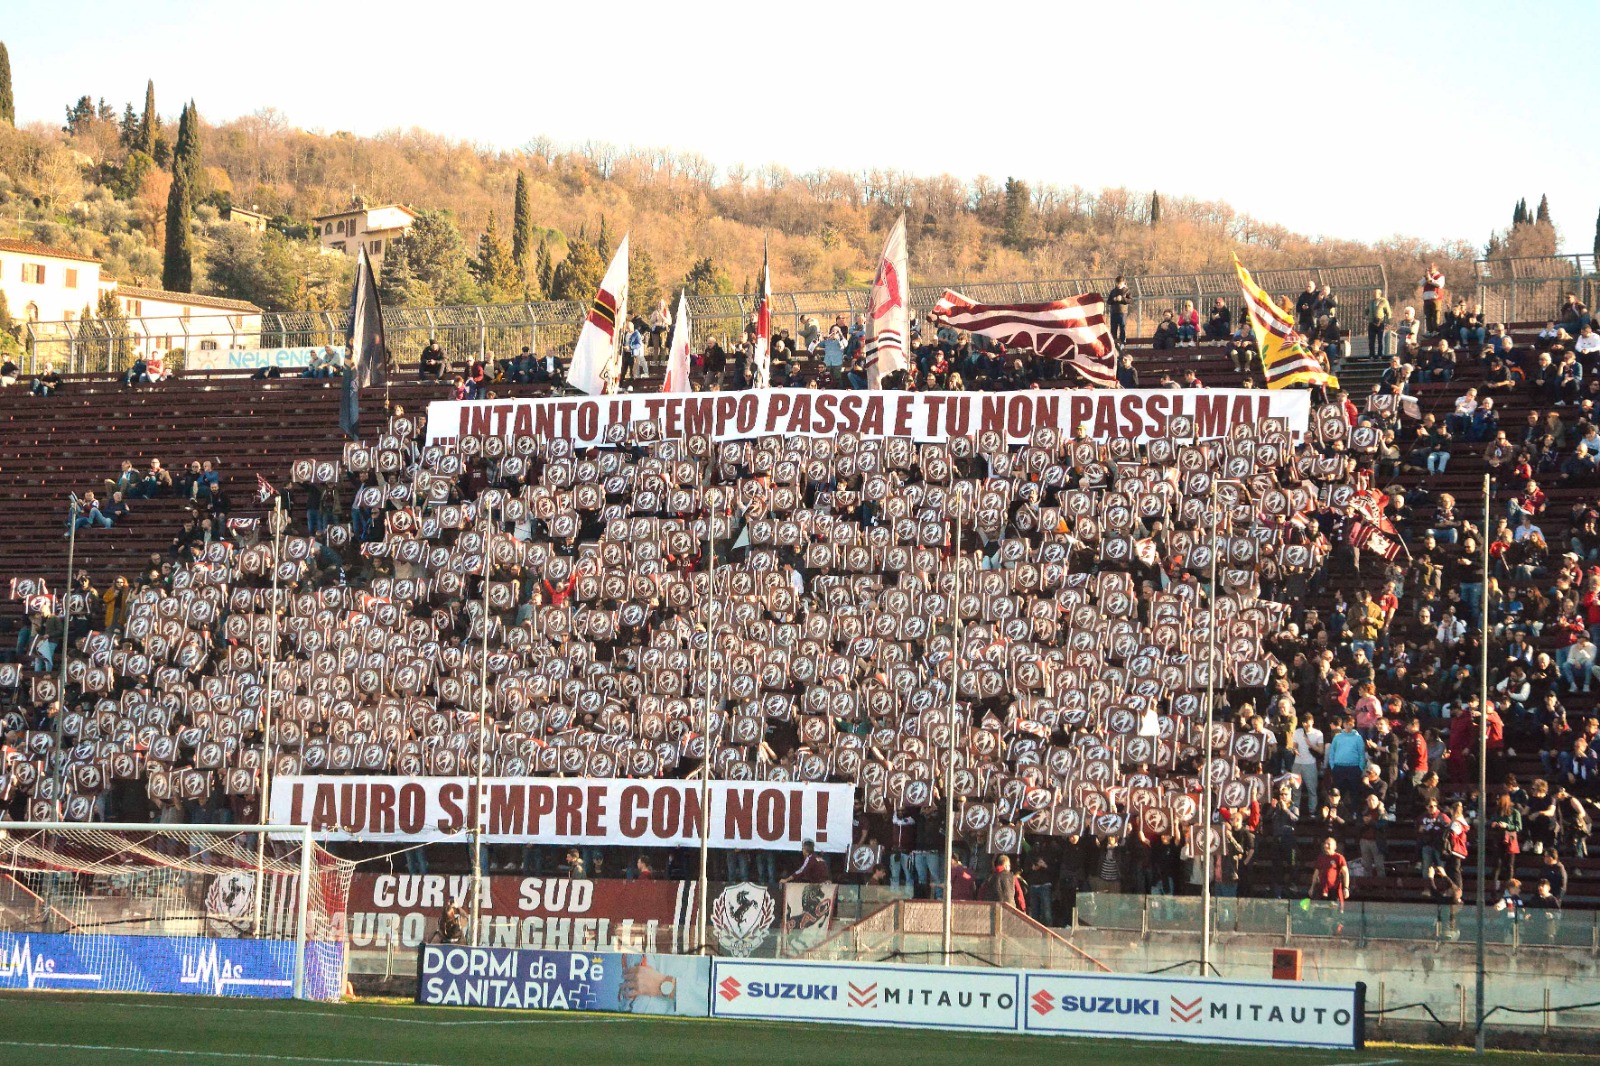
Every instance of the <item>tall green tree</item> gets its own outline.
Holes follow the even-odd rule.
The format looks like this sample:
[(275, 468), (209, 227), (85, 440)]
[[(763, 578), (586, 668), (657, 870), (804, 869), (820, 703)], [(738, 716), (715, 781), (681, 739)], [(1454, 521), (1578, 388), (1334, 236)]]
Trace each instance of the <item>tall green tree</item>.
[(12, 315), (4, 292), (0, 290), (0, 355), (15, 355), (20, 353), (21, 347), (22, 328)]
[(174, 174), (181, 168), (189, 180), (191, 190), (198, 191), (202, 176), (197, 109), (191, 100), (182, 110), (176, 142), (174, 146), (172, 163)]
[[(397, 239), (385, 250), (383, 280), (385, 296), (391, 294), (391, 274), (397, 271), (410, 276), (410, 291), (415, 299), (405, 301), (413, 306), (462, 302), (472, 286), (472, 277), (468, 270), (466, 247), (454, 220), (447, 211), (425, 209), (420, 211), (405, 236)], [(404, 277), (395, 277), (396, 286), (405, 282)], [(396, 257), (404, 257), (404, 264), (396, 262)]]
[(65, 132), (75, 135), (84, 131), (92, 122), (96, 116), (95, 106), (91, 96), (84, 95), (73, 105), (66, 108), (66, 119)]
[(612, 256), (613, 250), (612, 241), (606, 216), (602, 214), (600, 218), (599, 234), (595, 244), (595, 250), (601, 260), (608, 264)]
[(646, 249), (630, 249), (629, 278), (629, 295), (630, 313), (647, 317), (660, 297), (662, 290), (653, 258)]
[(1021, 249), (1027, 246), (1031, 206), (1029, 186), (1022, 180), (1008, 177), (1005, 184), (1005, 195), (1003, 215), (1003, 243), (1014, 249)]
[(195, 241), (193, 230), (194, 182), (198, 157), (196, 120), (193, 105), (186, 105), (182, 111), (173, 159), (172, 180), (168, 196), (163, 264), (163, 287), (172, 292), (192, 292), (194, 285), (194, 261)]
[(147, 87), (142, 115), (139, 122), (136, 148), (153, 158), (157, 158), (157, 142), (160, 131), (160, 120), (156, 110), (153, 80), (147, 80)]
[(1600, 213), (1597, 214), (1594, 239), (1593, 244), (1593, 252), (1596, 258), (1597, 265), (1600, 265)]
[(8, 52), (4, 43), (0, 41), (0, 123), (15, 126), (15, 111), (12, 78)]
[(1535, 218), (1535, 223), (1551, 223), (1552, 221), (1547, 195), (1541, 195)]
[(570, 242), (567, 256), (554, 267), (549, 298), (556, 300), (572, 300), (587, 303), (593, 300), (606, 270), (607, 262), (587, 240), (581, 237)]
[(1519, 199), (1514, 209), (1512, 224), (1513, 227), (1519, 226), (1523, 224), (1527, 221), (1526, 210), (1526, 203), (1525, 199)]
[(684, 286), (690, 295), (726, 295), (735, 292), (730, 277), (708, 256), (700, 259), (695, 262), (685, 276)]
[(512, 239), (512, 255), (519, 281), (525, 281), (534, 265), (531, 259), (534, 250), (532, 246), (532, 224), (527, 180), (524, 172), (518, 171), (515, 188)]
[(1159, 224), (1161, 220), (1161, 200), (1158, 191), (1153, 191), (1151, 195), (1149, 207), (1149, 225), (1154, 226)]
[(479, 239), (477, 255), (469, 264), (469, 269), (476, 278), (489, 302), (501, 302), (521, 294), (517, 268), (511, 251), (499, 233), (496, 214), (490, 211), (485, 230)]

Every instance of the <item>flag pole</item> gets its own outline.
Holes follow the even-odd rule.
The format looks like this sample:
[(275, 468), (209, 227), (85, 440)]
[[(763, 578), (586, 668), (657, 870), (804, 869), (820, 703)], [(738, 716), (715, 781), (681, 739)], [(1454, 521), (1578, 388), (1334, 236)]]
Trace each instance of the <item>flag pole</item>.
[(1211, 972), (1212, 888), (1212, 837), (1213, 797), (1212, 748), (1217, 665), (1218, 621), (1217, 557), (1218, 553), (1218, 481), (1214, 478), (1211, 485), (1211, 544), (1209, 606), (1209, 645), (1202, 782), (1203, 791), (1201, 817), (1203, 863), (1201, 913), (1202, 922), (1201, 955), (1201, 978), (1209, 977)]
[(1490, 561), (1489, 545), (1492, 510), (1492, 476), (1487, 471), (1484, 475), (1484, 516), (1482, 555), (1482, 594), (1480, 598), (1480, 697), (1481, 711), (1479, 720), (1476, 900), (1475, 1001), (1475, 1051), (1480, 1056), (1485, 1053), (1486, 913), (1485, 887), (1486, 869), (1488, 716), (1490, 712), (1488, 675), (1489, 611), (1488, 581)]
[(67, 563), (66, 585), (62, 595), (62, 634), (57, 653), (60, 657), (60, 676), (57, 702), (58, 706), (53, 729), (54, 737), (53, 756), (58, 760), (58, 777), (63, 783), (67, 762), (62, 756), (64, 721), (67, 705), (68, 661), (72, 608), (73, 583), (75, 564), (76, 531), (81, 508), (80, 501), (75, 493), (69, 493), (69, 549)]
[(484, 505), (484, 557), (482, 591), (482, 618), (484, 629), (481, 649), (479, 717), (477, 737), (474, 798), (470, 814), (472, 829), (472, 899), (470, 912), (472, 933), (469, 942), (475, 945), (482, 942), (481, 927), (482, 851), (482, 820), (485, 747), (488, 715), (488, 662), (491, 622), (489, 593), (490, 589), (493, 525), (491, 508)]
[(954, 778), (956, 755), (956, 728), (960, 625), (959, 600), (961, 589), (962, 529), (962, 493), (955, 493), (956, 507), (954, 586), (950, 600), (952, 623), (951, 673), (945, 781), (944, 876), (942, 919), (942, 956), (945, 967), (953, 965), (953, 894)]
[[(707, 528), (705, 616), (706, 652), (706, 688), (701, 721), (701, 736), (703, 755), (700, 770), (699, 863), (698, 874), (696, 928), (696, 954), (707, 954), (707, 896), (709, 888), (709, 779), (712, 750), (710, 731), (713, 678), (712, 653), (713, 647), (712, 599), (714, 575), (714, 506), (706, 492)], [(708, 454), (706, 467), (708, 472), (712, 458)]]
[[(263, 720), (263, 751), (258, 804), (258, 824), (267, 825), (269, 818), (270, 788), (272, 768), (271, 738), (274, 698), (278, 619), (278, 561), (281, 549), (281, 532), (283, 528), (281, 494), (274, 493), (274, 510), (269, 518), (273, 536), (272, 575), (272, 593), (268, 611), (270, 623)], [(253, 936), (260, 937), (262, 899), (264, 884), (264, 855), (265, 833), (256, 835), (256, 873), (253, 890)]]

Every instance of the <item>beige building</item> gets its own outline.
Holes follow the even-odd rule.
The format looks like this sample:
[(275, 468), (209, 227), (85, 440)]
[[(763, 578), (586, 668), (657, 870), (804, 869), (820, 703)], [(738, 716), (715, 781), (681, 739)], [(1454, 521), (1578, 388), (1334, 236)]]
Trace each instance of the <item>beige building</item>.
[(343, 253), (354, 257), (363, 245), (376, 270), (381, 270), (383, 256), (390, 242), (405, 234), (417, 217), (415, 212), (401, 204), (369, 206), (359, 196), (344, 210), (315, 217), (320, 245), (326, 251)]
[(0, 239), (0, 292), (4, 293), (11, 316), (19, 322), (58, 322), (78, 319), (86, 306), (93, 308), (97, 302), (102, 285), (100, 262), (94, 258), (24, 240)]
[(259, 344), (262, 310), (249, 302), (132, 286), (117, 286), (111, 283), (122, 306), (136, 350), (140, 353), (238, 348), (254, 348)]
[(253, 209), (246, 209), (235, 206), (230, 206), (222, 210), (222, 220), (243, 225), (247, 228), (258, 233), (265, 233), (267, 229), (268, 217), (264, 214)]

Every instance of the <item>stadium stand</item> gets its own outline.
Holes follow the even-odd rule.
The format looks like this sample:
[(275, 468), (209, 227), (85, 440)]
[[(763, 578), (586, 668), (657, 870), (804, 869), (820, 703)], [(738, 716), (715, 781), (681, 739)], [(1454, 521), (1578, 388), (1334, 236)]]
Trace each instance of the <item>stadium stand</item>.
[[(1222, 891), (1305, 895), (1325, 837), (1350, 859), (1356, 897), (1402, 901), (1471, 897), (1472, 869), (1457, 846), (1468, 821), (1431, 818), (1429, 800), (1474, 807), (1478, 660), (1487, 639), (1492, 695), (1490, 760), (1491, 858), (1497, 894), (1512, 875), (1579, 905), (1600, 899), (1600, 868), (1586, 853), (1600, 778), (1588, 643), (1600, 632), (1600, 507), (1593, 461), (1600, 382), (1583, 312), (1476, 333), (1464, 307), (1445, 314), (1450, 360), (1417, 352), (1340, 366), (1345, 395), (1313, 415), (1318, 439), (1298, 450), (1271, 435), (1206, 450), (1173, 445), (1086, 455), (1046, 434), (1015, 455), (980, 440), (940, 447), (764, 439), (736, 448), (635, 438), (600, 459), (535, 448), (515, 473), (493, 443), (467, 444), (461, 471), (417, 444), (427, 400), (461, 394), (456, 384), (396, 375), (388, 418), (368, 396), (364, 445), (348, 451), (337, 429), (338, 382), (191, 374), (133, 391), (111, 376), (69, 376), (51, 398), (0, 388), (6, 447), (0, 501), (12, 532), (0, 546), (0, 575), (19, 582), (3, 612), (5, 746), (0, 796), (13, 818), (65, 808), (70, 817), (254, 819), (259, 683), (269, 567), (257, 475), (287, 493), (293, 590), (281, 628), (279, 677), (287, 711), (272, 741), (277, 771), (471, 772), (485, 504), (493, 517), (494, 771), (681, 776), (697, 765), (694, 700), (703, 697), (702, 563), (706, 501), (724, 516), (716, 535), (716, 695), (724, 709), (711, 757), (720, 774), (846, 778), (862, 783), (859, 842), (881, 845), (888, 878), (928, 894), (938, 818), (904, 803), (908, 781), (938, 781), (930, 755), (952, 654), (960, 659), (963, 840), (971, 870), (988, 870), (990, 849), (1022, 850), (1031, 903), (1064, 916), (1078, 890), (1191, 892), (1197, 879), (1192, 839), (1209, 616), (1204, 493), (1183, 486), (1191, 472), (1234, 477), (1242, 455), (1251, 498), (1228, 506), (1230, 556), (1216, 771), (1225, 812), (1213, 828)], [(30, 580), (60, 589), (66, 490), (107, 492), (125, 458), (138, 470), (210, 460), (221, 475), (211, 537), (179, 528), (196, 498), (181, 489), (130, 502), (131, 515), (78, 531), (76, 557), (93, 595), (69, 639), (90, 661), (70, 674), (64, 719), (71, 768), (59, 798), (48, 787), (59, 626)], [(1128, 348), (1143, 387), (1244, 384), (1234, 344), (1156, 337)], [(951, 528), (928, 494), (956, 480), (969, 483), (959, 647), (938, 594), (953, 564)], [(1059, 385), (1027, 364), (972, 362), (964, 388)], [(358, 516), (361, 464), (390, 465), (401, 488)], [(1356, 520), (1405, 542), (1394, 561), (1349, 544)], [(500, 380), (487, 364), (478, 395), (539, 395), (550, 385)], [(737, 386), (738, 355), (697, 366), (698, 382)], [(319, 478), (335, 488), (319, 540), (306, 504)], [(491, 864), (545, 864), (541, 849), (497, 849)], [(947, 388), (960, 365), (929, 350), (926, 371)], [(789, 372), (818, 384), (830, 367), (796, 353)], [(1457, 402), (1470, 387), (1493, 397), (1494, 421)], [(1486, 589), (1472, 547), (1488, 535), (1493, 559)], [(375, 675), (356, 649), (358, 633), (387, 658)], [(1482, 529), (1484, 472), (1495, 474), (1491, 528)], [(551, 493), (588, 480), (598, 488), (568, 504)], [(442, 493), (423, 509), (416, 463)], [(717, 857), (722, 874), (750, 876), (737, 854)], [(994, 831), (1033, 819), (1017, 845)], [(120, 601), (100, 595), (121, 575), (131, 587)], [(1478, 597), (1489, 600), (1490, 632), (1478, 632)], [(417, 538), (454, 546), (430, 554)]]

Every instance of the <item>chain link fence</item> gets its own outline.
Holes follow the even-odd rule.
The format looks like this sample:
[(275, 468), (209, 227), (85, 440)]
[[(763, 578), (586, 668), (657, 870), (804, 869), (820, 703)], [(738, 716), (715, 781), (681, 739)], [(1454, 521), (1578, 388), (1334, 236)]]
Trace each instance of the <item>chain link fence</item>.
[(1475, 264), (1477, 299), (1489, 321), (1542, 323), (1558, 319), (1566, 294), (1575, 294), (1587, 307), (1594, 308), (1600, 297), (1600, 269), (1593, 254), (1564, 255), (1477, 260)]
[[(437, 339), (452, 360), (474, 357), (509, 358), (526, 346), (540, 353), (569, 354), (576, 341), (587, 305), (576, 301), (383, 309), (388, 345), (401, 365), (410, 365), (430, 339)], [(204, 332), (185, 319), (129, 319), (141, 337), (169, 339), (168, 363), (182, 370), (186, 353), (196, 350), (290, 349), (342, 344), (348, 327), (348, 311), (267, 312), (243, 317), (240, 325)], [(64, 372), (121, 372), (131, 365), (139, 348), (134, 329), (117, 330), (101, 320), (27, 323), (25, 372), (33, 373), (49, 364)], [(1222, 296), (1239, 315), (1239, 289), (1236, 274), (1230, 272), (1126, 277), (1132, 295), (1128, 323), (1129, 336), (1149, 336), (1164, 311), (1178, 309), (1188, 299), (1203, 309)], [(1386, 287), (1384, 268), (1377, 264), (1259, 271), (1254, 276), (1269, 292), (1295, 294), (1309, 282), (1329, 285), (1346, 308), (1364, 307), (1372, 288)], [(810, 317), (824, 330), (837, 315), (867, 314), (869, 289), (842, 289), (773, 293), (774, 327), (799, 335)], [(988, 282), (959, 286), (965, 295), (981, 303), (1042, 302), (1086, 292), (1108, 292), (1116, 280), (1110, 276), (1012, 282)], [(736, 338), (756, 311), (753, 295), (690, 296), (689, 307), (697, 337)], [(930, 311), (946, 287), (926, 284), (911, 288), (911, 311), (919, 316)]]

